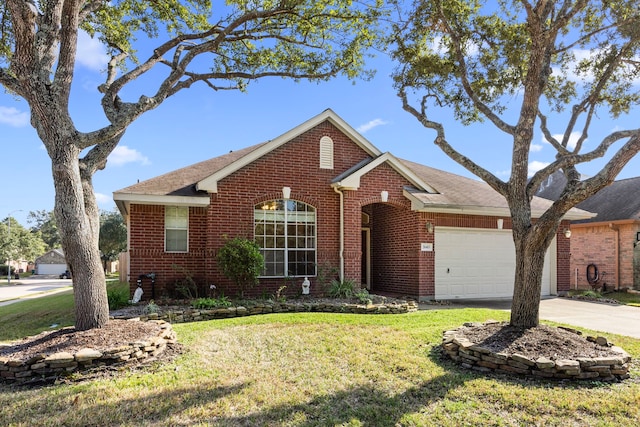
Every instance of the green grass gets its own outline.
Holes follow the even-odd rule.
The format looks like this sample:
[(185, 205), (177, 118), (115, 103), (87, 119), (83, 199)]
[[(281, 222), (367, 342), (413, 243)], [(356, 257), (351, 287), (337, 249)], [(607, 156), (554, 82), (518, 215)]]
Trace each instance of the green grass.
[[(632, 379), (618, 384), (545, 382), (484, 375), (466, 371), (440, 358), (438, 348), (444, 330), (457, 327), (465, 321), (507, 320), (508, 312), (483, 309), (445, 309), (424, 311), (403, 315), (365, 315), (313, 313), (277, 314), (173, 325), (185, 350), (174, 362), (152, 365), (143, 370), (124, 369), (115, 377), (40, 388), (0, 387), (0, 426), (62, 425), (177, 426), (182, 425), (249, 426), (477, 426), (635, 426), (640, 424), (640, 366), (636, 363), (632, 369)], [(640, 340), (606, 334), (610, 341), (625, 348), (636, 360), (640, 358)]]
[(48, 329), (54, 324), (64, 327), (73, 325), (75, 320), (72, 289), (48, 296), (20, 301), (15, 303), (0, 307), (0, 341), (9, 341), (33, 335)]
[(615, 300), (622, 304), (640, 307), (640, 293), (622, 292), (600, 293), (595, 291), (583, 290), (573, 290), (569, 292), (569, 295), (583, 295), (595, 298), (601, 298)]
[(615, 293), (604, 294), (604, 297), (614, 299), (618, 301), (623, 304), (635, 306), (640, 307), (640, 294), (636, 293), (618, 292), (613, 292)]
[[(55, 294), (38, 298), (28, 299), (4, 306), (0, 306), (0, 342), (10, 341), (37, 334), (45, 330), (51, 329), (52, 324), (58, 328), (72, 326), (75, 321), (74, 305), (72, 289)], [(108, 293), (111, 295), (115, 293), (124, 293), (128, 297), (128, 284), (124, 283), (110, 282), (107, 286)]]

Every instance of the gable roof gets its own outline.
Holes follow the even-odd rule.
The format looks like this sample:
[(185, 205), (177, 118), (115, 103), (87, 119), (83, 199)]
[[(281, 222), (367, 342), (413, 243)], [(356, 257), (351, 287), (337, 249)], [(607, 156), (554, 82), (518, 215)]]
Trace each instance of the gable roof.
[(120, 211), (124, 214), (128, 211), (125, 205), (129, 202), (149, 204), (164, 204), (207, 206), (210, 198), (206, 192), (197, 190), (195, 184), (206, 177), (243, 157), (267, 143), (261, 143), (188, 166), (179, 169), (138, 183), (114, 192), (113, 196)]
[(221, 180), (226, 177), (300, 135), (312, 129), (323, 122), (328, 121), (338, 128), (338, 129), (372, 157), (376, 157), (380, 155), (380, 151), (347, 123), (329, 108), (321, 113), (276, 138), (265, 143), (259, 147), (233, 162), (226, 165), (209, 176), (197, 182), (195, 186), (197, 190), (206, 191), (210, 193), (217, 193), (217, 183)]
[(399, 174), (409, 181), (415, 186), (426, 192), (436, 192), (436, 190), (424, 181), (402, 162), (390, 153), (387, 152), (373, 159), (366, 159), (338, 176), (332, 180), (332, 186), (338, 188), (346, 190), (357, 190), (360, 185), (360, 178), (380, 165), (385, 163), (392, 167)]
[[(597, 216), (587, 219), (576, 221), (578, 223), (606, 222), (628, 220), (640, 220), (640, 177), (635, 177), (614, 181), (614, 182), (586, 200), (576, 205), (577, 208), (589, 211), (595, 213)], [(550, 176), (538, 192), (540, 196), (554, 200), (559, 197), (566, 184), (566, 177), (560, 172), (556, 172)]]
[[(371, 156), (334, 178), (331, 183), (333, 187), (350, 190), (358, 190), (361, 177), (383, 163), (387, 164), (413, 185), (404, 189), (404, 194), (412, 203), (412, 209), (422, 211), (460, 213), (482, 215), (510, 216), (510, 212), (506, 200), (486, 183), (439, 170), (406, 160), (398, 159), (388, 152), (384, 154), (331, 110), (326, 110), (274, 139), (195, 164), (130, 186), (113, 193), (114, 200), (123, 215), (128, 214), (129, 203), (186, 206), (208, 206), (210, 202), (209, 193), (216, 193), (218, 182), (228, 176), (302, 134), (327, 121), (334, 125), (351, 140)], [(532, 214), (536, 217), (542, 214), (553, 202), (535, 196), (532, 202)], [(564, 218), (569, 219), (588, 219), (593, 214), (573, 208)]]
[(57, 264), (66, 263), (64, 252), (62, 248), (56, 248), (48, 251), (35, 259), (35, 264), (53, 264), (51, 263)]
[[(406, 160), (401, 160), (418, 176), (433, 187), (438, 193), (426, 193), (413, 188), (405, 188), (405, 195), (412, 201), (412, 209), (433, 212), (444, 212), (466, 214), (506, 216), (510, 216), (510, 211), (506, 199), (499, 193), (493, 189), (485, 182), (465, 177), (433, 168)], [(552, 202), (540, 197), (534, 197), (531, 202), (532, 215), (535, 219), (540, 216), (551, 206)], [(569, 220), (589, 218), (593, 214), (579, 209), (571, 209), (564, 217)]]

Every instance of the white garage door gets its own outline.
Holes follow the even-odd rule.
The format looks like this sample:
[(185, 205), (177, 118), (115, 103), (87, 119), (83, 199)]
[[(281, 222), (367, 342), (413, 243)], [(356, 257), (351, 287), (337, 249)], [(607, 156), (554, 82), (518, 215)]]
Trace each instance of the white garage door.
[[(509, 298), (513, 296), (513, 290), (515, 271), (515, 249), (510, 230), (499, 230), (448, 228), (438, 227), (435, 232), (435, 299)], [(555, 240), (546, 254), (541, 295), (551, 295), (552, 282), (555, 289), (555, 270), (552, 266), (550, 253), (555, 251)]]
[(53, 275), (51, 274), (57, 275), (61, 274), (65, 272), (67, 268), (66, 264), (37, 264), (37, 274), (44, 275)]

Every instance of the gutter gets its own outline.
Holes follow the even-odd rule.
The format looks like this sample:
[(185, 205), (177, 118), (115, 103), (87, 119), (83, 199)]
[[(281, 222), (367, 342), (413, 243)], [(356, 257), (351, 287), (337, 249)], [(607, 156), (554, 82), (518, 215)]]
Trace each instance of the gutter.
[(340, 195), (340, 224), (339, 239), (340, 243), (339, 256), (340, 261), (339, 274), (340, 282), (344, 281), (344, 193), (334, 185), (333, 190)]
[(620, 244), (620, 230), (619, 225), (614, 225), (613, 223), (609, 223), (609, 228), (615, 232), (615, 262), (616, 266), (615, 266), (617, 278), (616, 290), (619, 291), (620, 289), (620, 283), (621, 279), (620, 272), (621, 274), (620, 267), (620, 248), (619, 250)]

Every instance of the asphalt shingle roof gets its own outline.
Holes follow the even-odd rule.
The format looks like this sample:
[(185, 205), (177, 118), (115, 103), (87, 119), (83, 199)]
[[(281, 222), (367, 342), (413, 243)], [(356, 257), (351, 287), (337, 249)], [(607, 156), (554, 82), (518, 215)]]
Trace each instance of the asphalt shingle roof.
[[(588, 199), (578, 204), (577, 208), (596, 213), (596, 217), (587, 220), (573, 221), (577, 223), (614, 221), (631, 219), (640, 220), (640, 177), (617, 180)], [(566, 179), (562, 173), (555, 173), (550, 178), (546, 184), (538, 193), (539, 196), (554, 200), (558, 198), (562, 191), (566, 183)]]
[(207, 193), (197, 191), (195, 187), (196, 183), (246, 155), (258, 148), (267, 143), (264, 142), (217, 157), (184, 167), (168, 173), (135, 184), (117, 191), (116, 193), (127, 194), (169, 196), (200, 196)]

